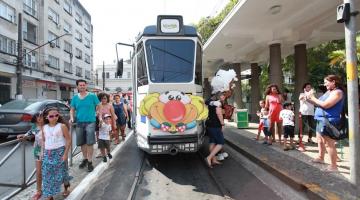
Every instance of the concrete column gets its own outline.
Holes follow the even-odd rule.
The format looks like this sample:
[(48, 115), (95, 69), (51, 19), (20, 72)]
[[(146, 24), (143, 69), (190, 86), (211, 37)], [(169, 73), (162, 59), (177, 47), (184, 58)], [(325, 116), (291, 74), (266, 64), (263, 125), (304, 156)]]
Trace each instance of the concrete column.
[[(270, 61), (269, 78), (270, 84), (275, 84), (282, 88), (283, 82), (283, 75), (281, 63), (281, 47), (280, 43), (274, 43), (269, 46), (270, 50)], [(282, 89), (280, 89), (281, 91), (282, 93)]]
[(263, 92), (264, 91), (260, 91), (260, 81), (259, 79), (261, 71), (260, 66), (259, 68), (258, 63), (251, 63), (251, 77), (250, 81), (251, 91), (251, 96), (250, 101), (251, 99), (250, 109), (249, 114), (250, 112), (250, 121), (254, 122), (258, 122), (258, 118), (256, 114), (256, 113), (259, 109), (259, 103), (261, 96), (261, 92)]
[(56, 86), (57, 98), (57, 100), (61, 100), (61, 93), (60, 86), (57, 82)]
[(208, 78), (204, 78), (204, 84), (203, 82), (204, 86), (203, 84), (204, 88), (203, 94), (204, 96), (204, 100), (208, 99), (211, 95), (211, 86)]
[(237, 109), (244, 108), (244, 106), (242, 100), (242, 95), (241, 78), (241, 64), (239, 63), (234, 63), (232, 66), (232, 70), (233, 68), (236, 73), (238, 78), (238, 81), (235, 82), (235, 87), (233, 97), (234, 95), (234, 105)]
[(297, 44), (294, 46), (295, 50), (294, 58), (295, 62), (295, 86), (294, 91), (293, 98), (295, 105), (295, 111), (296, 121), (295, 119), (296, 125), (296, 132), (298, 133), (298, 125), (299, 108), (300, 104), (298, 99), (301, 92), (303, 92), (302, 87), (304, 83), (308, 82), (308, 74), (307, 57), (306, 44), (302, 43), (303, 44)]

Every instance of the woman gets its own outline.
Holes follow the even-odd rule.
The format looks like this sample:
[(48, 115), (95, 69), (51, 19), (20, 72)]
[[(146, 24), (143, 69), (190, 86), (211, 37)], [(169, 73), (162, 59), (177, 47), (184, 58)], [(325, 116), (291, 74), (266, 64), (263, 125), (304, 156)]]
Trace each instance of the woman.
[(69, 133), (68, 128), (65, 121), (60, 115), (58, 109), (54, 107), (49, 107), (44, 112), (44, 122), (45, 124), (42, 128), (42, 138), (43, 142), (42, 147), (43, 152), (42, 169), (42, 189), (43, 197), (49, 200), (53, 199), (53, 197), (60, 192), (61, 186), (63, 183), (65, 189), (63, 193), (64, 196), (68, 196), (70, 192), (69, 192), (68, 188), (70, 187), (70, 178), (68, 174), (67, 164), (68, 156), (71, 144), (71, 137)]
[(325, 145), (328, 147), (327, 151), (330, 156), (331, 163), (328, 168), (325, 169), (325, 171), (330, 172), (337, 172), (337, 154), (336, 150), (335, 141), (329, 137), (325, 128), (324, 120), (324, 116), (329, 120), (331, 124), (339, 124), (341, 115), (344, 105), (344, 94), (340, 79), (337, 75), (328, 75), (324, 80), (324, 84), (327, 90), (325, 94), (324, 94), (318, 99), (312, 94), (306, 95), (306, 100), (312, 103), (316, 106), (315, 112), (316, 128), (316, 134), (317, 138), (319, 155), (311, 162), (320, 163), (324, 163)]
[(100, 101), (101, 102), (98, 107), (97, 120), (97, 132), (98, 130), (99, 124), (101, 124), (104, 115), (107, 114), (111, 115), (112, 119), (112, 127), (113, 133), (115, 133), (116, 127), (116, 123), (115, 123), (117, 118), (115, 114), (113, 106), (110, 102), (110, 95), (105, 93), (100, 93), (99, 95), (98, 93), (98, 98)]
[[(265, 108), (269, 110), (269, 113), (268, 118), (270, 121), (270, 130), (272, 134), (272, 138), (274, 142), (275, 140), (275, 123), (277, 126), (277, 130), (279, 141), (280, 144), (281, 142), (282, 128), (282, 122), (279, 117), (280, 112), (282, 109), (282, 104), (284, 101), (281, 93), (277, 85), (275, 84), (270, 84), (272, 85), (268, 85), (265, 91), (266, 98), (265, 101)], [(271, 144), (270, 142), (269, 145)]]
[(207, 106), (208, 104), (209, 111), (208, 118), (206, 121), (206, 126), (207, 134), (208, 132), (210, 138), (209, 143), (210, 144), (209, 149), (210, 153), (206, 158), (206, 162), (207, 164), (211, 169), (213, 164), (221, 164), (217, 160), (215, 156), (222, 148), (224, 144), (224, 137), (222, 131), (223, 128), (225, 124), (224, 123), (223, 115), (222, 110), (222, 103), (220, 102), (224, 102), (226, 97), (225, 96), (222, 92), (218, 92), (217, 94), (213, 95), (210, 99), (206, 101)]
[[(305, 100), (307, 94), (308, 95), (309, 95), (314, 92), (310, 83), (305, 83), (303, 86), (303, 93), (300, 93), (299, 97), (300, 105), (299, 112), (301, 113), (302, 125), (303, 129), (303, 133), (308, 133), (308, 143), (313, 144), (314, 144), (312, 137), (315, 129), (314, 114), (314, 105), (309, 102)], [(299, 133), (299, 139), (300, 137), (300, 131)]]
[(122, 139), (125, 140), (126, 134), (125, 136), (126, 120), (128, 119), (128, 115), (127, 108), (124, 102), (121, 102), (121, 98), (119, 95), (115, 95), (114, 98), (115, 98), (115, 102), (113, 104), (114, 110), (117, 117), (116, 124), (117, 129), (116, 130), (114, 134), (115, 140), (115, 144), (118, 144), (119, 142), (119, 130), (121, 133)]

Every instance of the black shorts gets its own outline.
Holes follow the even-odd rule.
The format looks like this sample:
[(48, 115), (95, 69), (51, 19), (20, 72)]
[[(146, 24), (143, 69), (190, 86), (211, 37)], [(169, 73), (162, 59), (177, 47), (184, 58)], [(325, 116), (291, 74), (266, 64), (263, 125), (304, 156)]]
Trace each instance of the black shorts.
[(106, 150), (110, 151), (110, 141), (108, 140), (99, 139), (98, 142), (98, 148), (101, 149), (108, 149)]
[(272, 135), (270, 131), (270, 128), (268, 127), (263, 127), (263, 131), (265, 136), (271, 136)]
[(286, 125), (287, 126), (283, 126), (284, 134), (284, 138), (289, 138), (287, 137), (294, 138), (294, 126)]

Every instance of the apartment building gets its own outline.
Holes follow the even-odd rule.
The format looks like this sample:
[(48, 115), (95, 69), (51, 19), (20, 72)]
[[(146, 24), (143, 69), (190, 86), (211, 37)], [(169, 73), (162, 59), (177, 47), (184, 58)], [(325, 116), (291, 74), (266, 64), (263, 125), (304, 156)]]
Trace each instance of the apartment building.
[(80, 3), (78, 0), (0, 0), (0, 104), (15, 98), (16, 90), (16, 70), (18, 27), (19, 12), (22, 14), (22, 25), (21, 29), (23, 36), (22, 42), (24, 55), (23, 62), (22, 78), (23, 98), (31, 98), (66, 99), (70, 99), (76, 87), (75, 81), (80, 78), (88, 81), (90, 89), (95, 87), (94, 82), (94, 77), (92, 72), (93, 66), (92, 39), (93, 29), (91, 23), (91, 16)]
[(121, 91), (126, 92), (132, 91), (132, 68), (129, 60), (123, 62), (123, 74), (121, 77), (116, 75), (116, 65), (114, 64), (109, 64), (102, 66), (104, 65), (97, 65), (96, 68), (97, 80), (99, 88), (103, 89), (103, 80), (102, 76), (103, 72), (103, 68), (105, 68), (105, 91), (112, 92), (119, 91), (117, 90), (121, 89)]

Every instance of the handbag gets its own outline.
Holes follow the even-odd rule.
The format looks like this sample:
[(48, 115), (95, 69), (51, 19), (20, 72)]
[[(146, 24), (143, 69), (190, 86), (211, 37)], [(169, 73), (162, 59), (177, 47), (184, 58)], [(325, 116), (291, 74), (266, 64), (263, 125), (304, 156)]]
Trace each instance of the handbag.
[(224, 119), (231, 119), (232, 116), (235, 108), (234, 106), (228, 104), (224, 104), (223, 106), (224, 112)]
[(324, 111), (321, 112), (323, 112), (324, 120), (324, 128), (323, 133), (325, 130), (327, 137), (328, 135), (331, 139), (338, 140), (342, 140), (348, 138), (348, 132), (346, 128), (347, 127), (346, 125), (345, 118), (343, 117), (341, 118), (339, 123), (335, 124), (332, 124), (328, 119), (326, 116)]

